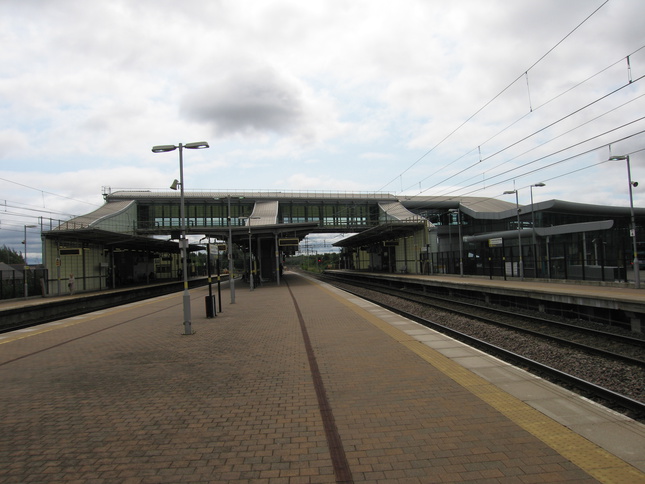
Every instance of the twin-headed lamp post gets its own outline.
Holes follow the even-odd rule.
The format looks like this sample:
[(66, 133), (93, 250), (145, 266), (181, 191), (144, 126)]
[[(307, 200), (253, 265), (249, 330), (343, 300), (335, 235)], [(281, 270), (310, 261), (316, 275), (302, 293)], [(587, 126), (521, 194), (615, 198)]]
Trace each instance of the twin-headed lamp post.
[(184, 334), (189, 335), (193, 334), (191, 324), (190, 296), (188, 289), (188, 273), (187, 269), (188, 241), (186, 237), (186, 225), (185, 214), (184, 191), (183, 162), (183, 149), (200, 149), (209, 148), (208, 142), (203, 141), (190, 143), (174, 145), (159, 145), (152, 148), (152, 153), (157, 153), (173, 151), (178, 148), (179, 150), (180, 180), (174, 180), (170, 188), (176, 190), (178, 184), (180, 187), (180, 224), (181, 236), (179, 241), (179, 245), (181, 250), (182, 262), (183, 286), (184, 286), (183, 299), (184, 329)]

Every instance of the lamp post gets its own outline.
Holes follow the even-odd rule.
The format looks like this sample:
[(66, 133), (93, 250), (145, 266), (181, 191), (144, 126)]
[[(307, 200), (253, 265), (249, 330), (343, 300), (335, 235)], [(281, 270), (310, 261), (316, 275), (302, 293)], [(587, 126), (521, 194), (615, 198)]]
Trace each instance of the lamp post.
[(633, 245), (633, 264), (635, 288), (640, 288), (640, 265), (638, 257), (637, 244), (636, 227), (633, 200), (632, 186), (633, 187), (639, 186), (637, 182), (632, 182), (631, 176), (630, 161), (629, 155), (623, 155), (619, 156), (614, 156), (609, 159), (613, 161), (624, 160), (627, 162), (627, 169), (629, 188), (630, 207), (631, 219), (631, 234)]
[(464, 277), (463, 258), (463, 244), (462, 231), (461, 220), (460, 209), (449, 209), (449, 212), (453, 213), (457, 213), (459, 244), (459, 263), (460, 277)]
[(249, 271), (250, 291), (254, 290), (253, 258), (252, 253), (252, 244), (251, 221), (253, 219), (260, 219), (259, 216), (252, 217), (238, 217), (242, 220), (247, 220), (248, 228), (248, 233), (249, 255)]
[(520, 222), (520, 213), (518, 195), (518, 189), (509, 191), (505, 191), (504, 194), (515, 194), (516, 201), (517, 223), (518, 237), (519, 259), (518, 267), (519, 269), (520, 279), (522, 280), (524, 279), (523, 262), (521, 241)]
[(179, 148), (180, 181), (174, 180), (170, 188), (176, 190), (178, 184), (180, 187), (180, 225), (181, 235), (179, 243), (182, 259), (183, 284), (184, 288), (183, 297), (184, 334), (189, 335), (193, 334), (191, 324), (190, 295), (188, 289), (187, 256), (188, 250), (188, 241), (186, 237), (186, 228), (185, 211), (184, 192), (183, 161), (183, 149), (200, 149), (209, 148), (208, 142), (203, 141), (176, 145), (159, 145), (152, 148), (152, 153), (157, 153), (173, 151)]
[(227, 206), (228, 208), (227, 217), (229, 233), (228, 242), (228, 260), (229, 276), (230, 298), (230, 303), (233, 304), (235, 303), (235, 289), (233, 271), (233, 257), (232, 234), (231, 204), (231, 196), (230, 193), (227, 197)]
[[(233, 249), (232, 228), (231, 205), (231, 196), (229, 193), (226, 198), (227, 198), (227, 205), (228, 209), (227, 216), (228, 229), (229, 234), (228, 241), (228, 260), (229, 276), (230, 298), (231, 298), (230, 303), (233, 304), (235, 303), (235, 281), (233, 273), (234, 269)], [(245, 197), (237, 197), (238, 199), (242, 199)]]
[(28, 296), (28, 290), (27, 269), (28, 265), (27, 256), (27, 228), (36, 228), (36, 225), (24, 225), (24, 240), (23, 242), (25, 246), (24, 253), (24, 259), (25, 267), (23, 271), (24, 291), (24, 297), (27, 298)]
[(532, 240), (534, 259), (534, 263), (536, 276), (538, 275), (537, 268), (537, 263), (538, 259), (537, 254), (537, 245), (535, 229), (535, 216), (534, 209), (532, 187), (542, 187), (547, 186), (542, 181), (537, 183), (530, 186), (531, 209), (532, 223)]

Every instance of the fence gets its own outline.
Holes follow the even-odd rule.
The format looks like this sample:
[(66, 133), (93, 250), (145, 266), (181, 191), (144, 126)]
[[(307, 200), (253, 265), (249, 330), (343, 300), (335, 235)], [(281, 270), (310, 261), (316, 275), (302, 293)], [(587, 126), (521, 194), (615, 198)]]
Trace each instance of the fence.
[(47, 271), (44, 269), (29, 269), (24, 271), (18, 270), (0, 270), (0, 299), (11, 299), (25, 297), (25, 293), (29, 296), (45, 296), (45, 283), (47, 279)]
[[(575, 256), (562, 255), (554, 257), (548, 257), (544, 255), (540, 258), (534, 257), (532, 253), (525, 253), (520, 264), (519, 255), (508, 248), (492, 248), (487, 250), (474, 250), (464, 251), (462, 262), (464, 275), (473, 275), (509, 278), (519, 277), (614, 282), (626, 282), (634, 280), (634, 272), (630, 254), (625, 253), (619, 258), (604, 257), (600, 258)], [(453, 252), (432, 253), (430, 259), (423, 267), (423, 273), (460, 274), (459, 252)], [(641, 269), (645, 269), (645, 262), (641, 264)]]

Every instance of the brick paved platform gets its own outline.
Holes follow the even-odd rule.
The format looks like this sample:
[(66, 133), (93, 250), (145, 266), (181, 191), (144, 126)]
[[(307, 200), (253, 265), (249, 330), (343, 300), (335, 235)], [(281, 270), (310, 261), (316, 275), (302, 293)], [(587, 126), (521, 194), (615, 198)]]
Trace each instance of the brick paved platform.
[(53, 482), (142, 483), (209, 482), (311, 483), (320, 482), (522, 482), (645, 482), (645, 431), (643, 426), (579, 398), (436, 333), (358, 299), (287, 272), (281, 286), (265, 285), (253, 291), (238, 283), (235, 304), (229, 304), (228, 290), (223, 292), (223, 314), (206, 320), (203, 300), (207, 289), (191, 290), (194, 335), (183, 336), (181, 293), (46, 324), (37, 328), (0, 335), (0, 483)]

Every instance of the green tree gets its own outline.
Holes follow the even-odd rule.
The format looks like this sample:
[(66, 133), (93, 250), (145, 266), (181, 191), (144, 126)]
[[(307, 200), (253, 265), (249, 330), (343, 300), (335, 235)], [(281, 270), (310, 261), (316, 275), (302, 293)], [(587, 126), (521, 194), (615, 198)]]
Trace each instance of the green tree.
[(8, 264), (19, 264), (25, 262), (23, 256), (19, 253), (12, 249), (7, 247), (5, 244), (0, 250), (0, 262), (4, 262)]
[(295, 256), (288, 258), (285, 265), (290, 266), (299, 265), (304, 270), (312, 272), (321, 272), (328, 268), (334, 269), (338, 268), (340, 258), (340, 254), (336, 253), (323, 253), (325, 254), (302, 255)]

